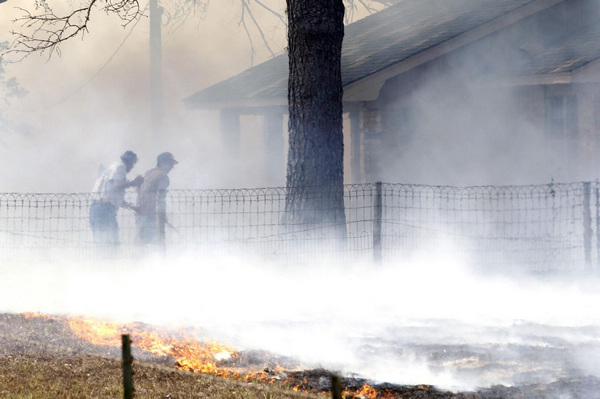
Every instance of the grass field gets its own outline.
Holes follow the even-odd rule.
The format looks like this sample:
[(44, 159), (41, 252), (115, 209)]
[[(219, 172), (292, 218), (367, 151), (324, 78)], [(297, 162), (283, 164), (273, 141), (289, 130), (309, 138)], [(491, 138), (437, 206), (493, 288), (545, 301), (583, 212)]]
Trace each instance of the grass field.
[[(63, 398), (67, 399), (95, 398), (102, 399), (123, 397), (121, 364), (119, 360), (95, 355), (77, 355), (46, 352), (34, 355), (30, 349), (26, 354), (0, 355), (0, 397), (4, 399), (50, 399)], [(265, 384), (235, 381), (203, 374), (194, 374), (148, 363), (136, 362), (134, 366), (134, 376), (135, 398), (170, 399), (183, 398), (224, 399), (242, 398), (249, 399), (274, 399), (316, 398), (320, 396), (303, 394)]]
[[(106, 399), (123, 397), (123, 376), (120, 347), (112, 345), (96, 345), (81, 339), (73, 333), (65, 318), (25, 314), (0, 314), (0, 399), (50, 399), (75, 398)], [(136, 399), (172, 399), (177, 398), (230, 399), (279, 399), (332, 397), (329, 387), (332, 373), (326, 370), (311, 370), (283, 373), (295, 377), (293, 384), (286, 379), (274, 378), (270, 383), (256, 380), (246, 381), (242, 378), (226, 378), (209, 374), (195, 373), (178, 369), (172, 357), (150, 354), (139, 351), (134, 352), (133, 381)], [(343, 394), (346, 399), (373, 398), (434, 399), (475, 398), (472, 394), (466, 395), (439, 391), (429, 386), (412, 386), (394, 387), (398, 392), (383, 394), (374, 390), (361, 392), (362, 381), (354, 379), (344, 379), (347, 387), (354, 385)], [(301, 386), (304, 392), (296, 392), (292, 388)]]
[[(78, 339), (74, 336), (66, 323), (61, 319), (23, 316), (15, 314), (1, 314), (0, 319), (0, 399), (71, 399), (91, 398), (106, 399), (123, 397), (123, 380), (120, 348), (95, 346)], [(267, 384), (232, 380), (205, 374), (193, 373), (175, 369), (172, 359), (158, 358), (135, 360), (133, 364), (135, 398), (170, 399), (181, 398), (226, 399), (232, 398), (265, 399), (317, 398), (316, 395), (307, 395)]]
[[(0, 399), (114, 399), (123, 398), (123, 376), (120, 347), (112, 345), (95, 345), (78, 338), (63, 318), (30, 317), (22, 314), (0, 314)], [(178, 369), (173, 358), (169, 356), (158, 356), (139, 352), (134, 353), (133, 378), (136, 399), (234, 399), (259, 399), (328, 398), (332, 397), (329, 386), (332, 373), (326, 370), (286, 371), (282, 374), (295, 379), (275, 379), (270, 383), (257, 380), (246, 381), (242, 378), (225, 378), (210, 374), (194, 373)], [(592, 376), (583, 376), (556, 381), (548, 384), (533, 384), (516, 387), (498, 386), (481, 389), (476, 392), (453, 392), (441, 391), (429, 385), (412, 386), (385, 384), (378, 384), (365, 392), (362, 379), (343, 378), (344, 399), (502, 399), (596, 399), (600, 390), (600, 379)], [(294, 392), (291, 387), (304, 387), (305, 392)]]

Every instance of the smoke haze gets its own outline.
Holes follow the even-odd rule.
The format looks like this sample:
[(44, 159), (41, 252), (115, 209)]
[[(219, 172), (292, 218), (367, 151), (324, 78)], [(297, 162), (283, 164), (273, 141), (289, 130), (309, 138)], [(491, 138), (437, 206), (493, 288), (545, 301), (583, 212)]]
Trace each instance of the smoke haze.
[[(16, 77), (29, 94), (22, 100), (12, 100), (7, 117), (18, 126), (17, 132), (6, 132), (0, 140), (0, 165), (7, 171), (18, 165), (19, 173), (8, 173), (0, 184), (1, 192), (85, 192), (90, 190), (99, 167), (113, 162), (125, 149), (133, 149), (141, 158), (132, 174), (140, 174), (154, 165), (156, 155), (167, 149), (183, 160), (173, 172), (172, 185), (177, 188), (221, 188), (283, 185), (285, 171), (266, 173), (261, 119), (247, 115), (242, 119), (240, 155), (234, 168), (222, 145), (217, 112), (184, 109), (182, 100), (200, 90), (236, 74), (269, 58), (271, 53), (255, 39), (252, 49), (240, 23), (241, 13), (238, 1), (211, 3), (206, 19), (189, 21), (177, 31), (163, 26), (163, 81), (167, 135), (152, 138), (149, 105), (149, 30), (147, 18), (123, 28), (117, 19), (98, 14), (85, 38), (64, 43), (60, 56), (32, 55), (21, 62), (7, 65), (6, 77)], [(544, 138), (542, 122), (529, 120), (511, 90), (494, 87), (494, 76), (502, 76), (508, 61), (523, 59), (524, 49), (533, 48), (535, 43), (523, 42), (515, 55), (514, 43), (484, 42), (494, 51), (481, 58), (478, 48), (461, 51), (425, 73), (427, 77), (396, 105), (402, 107), (410, 103), (413, 112), (410, 121), (393, 128), (394, 138), (382, 145), (381, 168), (376, 176), (367, 176), (367, 181), (454, 185), (529, 184), (596, 179), (596, 165), (585, 165), (574, 173), (563, 145), (553, 145)], [(2, 4), (0, 41), (12, 41), (10, 30), (19, 28), (12, 20), (23, 14), (14, 7), (32, 8), (27, 0), (14, 0)], [(284, 52), (285, 26), (265, 11), (258, 15), (264, 23), (267, 38), (275, 54)], [(353, 144), (346, 136), (346, 181), (351, 183), (350, 155)], [(536, 37), (544, 33), (525, 32), (515, 37)], [(280, 10), (283, 5), (273, 1), (274, 10)]]
[[(197, 188), (235, 186), (242, 180), (239, 175), (230, 176), (221, 156), (221, 141), (217, 114), (185, 109), (182, 100), (193, 93), (250, 67), (252, 58), (246, 33), (238, 24), (241, 16), (241, 5), (235, 1), (212, 3), (204, 20), (191, 19), (177, 30), (168, 25), (163, 27), (163, 90), (166, 116), (164, 137), (152, 137), (149, 106), (149, 29), (147, 17), (122, 28), (121, 20), (99, 13), (95, 14), (85, 39), (66, 42), (61, 48), (61, 53), (53, 56), (34, 54), (20, 62), (6, 65), (6, 76), (17, 78), (21, 87), (30, 92), (24, 99), (12, 101), (6, 113), (9, 120), (18, 127), (17, 132), (5, 132), (0, 140), (0, 167), (15, 172), (5, 175), (0, 185), (1, 192), (86, 192), (91, 190), (100, 164), (107, 166), (129, 148), (139, 154), (139, 163), (132, 172), (141, 174), (155, 164), (156, 154), (170, 150), (181, 162), (173, 173), (172, 184), (179, 188)], [(13, 41), (9, 31), (22, 29), (19, 24), (11, 22), (24, 14), (16, 6), (33, 11), (34, 4), (28, 0), (13, 0), (0, 5), (0, 41)], [(282, 51), (286, 28), (259, 13), (258, 18), (269, 27), (264, 30), (275, 51)], [(261, 62), (271, 55), (255, 41), (254, 63)], [(249, 173), (247, 186), (254, 186)]]
[(344, 265), (325, 259), (310, 265), (287, 267), (246, 256), (242, 258), (235, 255), (209, 257), (193, 253), (165, 257), (151, 256), (139, 261), (110, 261), (92, 264), (65, 261), (60, 263), (33, 262), (4, 265), (0, 273), (1, 311), (80, 315), (124, 322), (137, 321), (176, 328), (197, 327), (207, 332), (214, 340), (248, 350), (265, 350), (300, 360), (305, 367), (325, 367), (359, 375), (379, 381), (406, 384), (430, 384), (447, 389), (470, 389), (497, 384), (547, 383), (566, 376), (600, 375), (600, 359), (595, 354), (599, 348), (600, 319), (595, 311), (600, 304), (596, 278), (573, 276), (554, 279), (552, 275), (528, 276), (484, 275), (475, 271), (469, 259), (455, 253), (450, 242), (441, 241), (435, 255), (423, 253), (409, 260), (391, 261), (380, 267), (364, 264)]
[[(450, 389), (466, 389), (497, 384), (552, 381), (569, 373), (600, 376), (600, 322), (597, 277), (508, 276), (480, 274), (470, 258), (454, 253), (452, 242), (439, 242), (435, 250), (407, 260), (390, 261), (382, 267), (360, 264), (339, 266), (334, 260), (321, 260), (294, 269), (245, 256), (208, 257), (192, 253), (83, 264), (66, 256), (63, 261), (50, 264), (36, 259), (15, 261), (0, 267), (0, 311), (96, 316), (122, 321), (139, 321), (175, 327), (198, 327), (243, 348), (268, 350), (299, 359), (307, 365), (329, 367), (387, 382), (413, 384), (427, 383)], [(129, 148), (141, 157), (132, 174), (140, 174), (154, 165), (157, 153), (170, 150), (181, 163), (171, 173), (172, 188), (250, 187), (265, 184), (260, 142), (244, 137), (242, 168), (232, 171), (222, 157), (218, 120), (213, 113), (183, 110), (182, 98), (250, 67), (250, 50), (239, 21), (240, 15), (236, 0), (213, 2), (206, 20), (191, 23), (165, 38), (163, 76), (169, 135), (158, 139), (150, 136), (148, 41), (148, 21), (142, 20), (126, 41), (130, 27), (121, 28), (118, 21), (105, 22), (99, 14), (85, 39), (64, 44), (60, 58), (32, 55), (20, 63), (7, 65), (6, 76), (15, 76), (30, 94), (22, 101), (13, 100), (7, 116), (22, 127), (0, 137), (0, 166), (4, 171), (0, 192), (87, 192), (91, 189), (100, 165), (107, 166)], [(429, 184), (530, 184), (571, 178), (555, 161), (556, 149), (544, 149), (536, 126), (516, 122), (511, 93), (500, 92), (496, 98), (482, 100), (478, 85), (465, 79), (461, 68), (454, 64), (447, 72), (412, 93), (423, 114), (413, 122), (418, 138), (408, 144), (401, 153), (382, 154), (389, 166), (381, 177), (384, 181)], [(32, 8), (29, 0), (11, 0), (0, 5), (0, 42), (13, 40), (7, 31), (19, 28), (9, 22), (22, 14), (13, 7)], [(274, 24), (268, 31), (276, 51), (283, 51), (286, 28)], [(255, 64), (270, 56), (264, 49), (256, 48)], [(485, 361), (497, 365), (499, 372), (485, 372)], [(260, 122), (249, 120), (246, 130), (260, 130)], [(577, 178), (595, 177), (595, 172), (586, 171)], [(506, 366), (521, 361), (523, 370)], [(546, 360), (535, 372), (536, 358)]]

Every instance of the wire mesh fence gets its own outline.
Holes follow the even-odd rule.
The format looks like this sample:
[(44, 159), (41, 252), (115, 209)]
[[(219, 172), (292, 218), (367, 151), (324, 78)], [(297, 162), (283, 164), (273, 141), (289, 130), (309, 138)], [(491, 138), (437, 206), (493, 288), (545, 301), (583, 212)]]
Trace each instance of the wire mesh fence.
[(404, 185), (383, 185), (384, 218), (383, 241), (384, 253), (394, 252), (400, 255), (406, 255), (417, 249), (431, 250), (430, 244), (437, 237), (444, 237), (451, 240), (456, 249), (464, 251), (478, 264), (492, 264), (508, 267), (528, 266), (537, 269), (575, 269), (596, 266), (598, 261), (597, 250), (592, 252), (592, 243), (595, 238), (597, 249), (598, 225), (598, 185), (594, 183), (571, 183), (525, 186), (509, 186), (501, 187), (487, 186), (459, 188)]
[[(170, 190), (167, 197), (167, 215), (169, 222), (166, 234), (166, 247), (170, 250), (194, 249), (206, 253), (236, 250), (276, 259), (292, 258), (296, 261), (310, 261), (323, 253), (341, 260), (390, 260), (409, 257), (424, 251), (430, 253), (437, 251), (440, 241), (451, 242), (455, 251), (466, 255), (478, 264), (541, 269), (580, 269), (598, 266), (600, 246), (600, 226), (599, 185), (596, 181), (525, 186), (489, 186), (459, 187), (377, 183), (344, 186), (345, 222), (344, 237), (332, 236), (331, 231), (316, 223), (290, 226), (290, 221), (286, 219), (286, 188), (208, 190)], [(89, 226), (89, 211), (93, 196), (88, 193), (62, 194), (42, 194), (0, 193), (0, 240), (1, 258), (15, 260), (29, 256), (50, 257), (54, 250), (68, 249), (84, 258), (95, 258), (99, 253)], [(136, 243), (136, 224), (134, 211), (122, 208), (118, 214), (120, 244), (117, 251), (123, 256), (139, 256), (147, 251)], [(128, 192), (126, 200), (135, 203), (136, 192)]]

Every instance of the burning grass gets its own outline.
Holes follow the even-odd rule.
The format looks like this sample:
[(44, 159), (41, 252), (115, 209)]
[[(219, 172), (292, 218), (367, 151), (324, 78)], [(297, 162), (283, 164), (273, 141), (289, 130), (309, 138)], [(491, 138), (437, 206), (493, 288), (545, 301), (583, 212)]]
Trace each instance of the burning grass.
[[(120, 337), (125, 331), (132, 338), (134, 353), (134, 384), (137, 398), (211, 398), (274, 399), (331, 397), (330, 388), (332, 373), (323, 369), (310, 370), (287, 368), (267, 353), (248, 353), (211, 341), (202, 342), (184, 334), (176, 336), (172, 333), (139, 323), (122, 325), (89, 319), (54, 317), (32, 314), (0, 314), (0, 398), (122, 398), (122, 381)], [(495, 387), (467, 393), (442, 392), (428, 385), (412, 386), (401, 386), (389, 384), (374, 384), (362, 378), (342, 378), (345, 399), (369, 398), (474, 399), (508, 399), (517, 398), (546, 399), (563, 397), (592, 398), (600, 389), (600, 381), (592, 377), (521, 387)]]
[[(132, 339), (134, 351), (134, 383), (137, 398), (258, 398), (263, 399), (329, 397), (332, 373), (326, 370), (307, 370), (287, 368), (278, 363), (277, 359), (267, 353), (245, 353), (212, 341), (200, 342), (184, 334), (178, 335), (138, 323), (123, 325), (93, 319), (67, 318), (34, 314), (0, 315), (0, 375), (7, 378), (0, 379), (0, 398), (117, 398), (122, 396), (122, 375), (120, 359), (120, 335), (126, 331)], [(467, 396), (442, 393), (429, 386), (378, 389), (371, 386), (364, 379), (344, 378), (345, 398), (466, 398)]]
[[(100, 345), (93, 344), (79, 338), (64, 319), (18, 315), (0, 315), (0, 397), (6, 399), (107, 398), (119, 398), (123, 396), (122, 385), (122, 373), (119, 347), (113, 347), (109, 338)], [(203, 373), (192, 373), (175, 368), (173, 360), (165, 356), (138, 353), (140, 359), (134, 362), (135, 398), (183, 398), (226, 399), (230, 398), (269, 399), (314, 398), (318, 396), (304, 394), (280, 387), (261, 383), (237, 381)]]

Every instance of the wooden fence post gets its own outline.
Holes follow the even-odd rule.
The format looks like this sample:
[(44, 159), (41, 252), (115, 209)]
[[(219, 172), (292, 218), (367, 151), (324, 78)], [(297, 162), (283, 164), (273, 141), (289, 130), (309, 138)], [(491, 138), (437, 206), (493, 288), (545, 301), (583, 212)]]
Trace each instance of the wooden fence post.
[(133, 394), (134, 390), (133, 385), (132, 368), (133, 358), (131, 354), (131, 343), (129, 335), (123, 333), (122, 338), (122, 359), (123, 377), (124, 399), (133, 399)]
[(382, 182), (375, 182), (375, 196), (373, 206), (373, 255), (375, 264), (380, 264), (382, 259), (382, 215), (383, 211), (382, 206), (383, 206), (382, 195)]
[(342, 386), (341, 379), (340, 377), (336, 375), (332, 375), (331, 380), (332, 399), (342, 399)]

